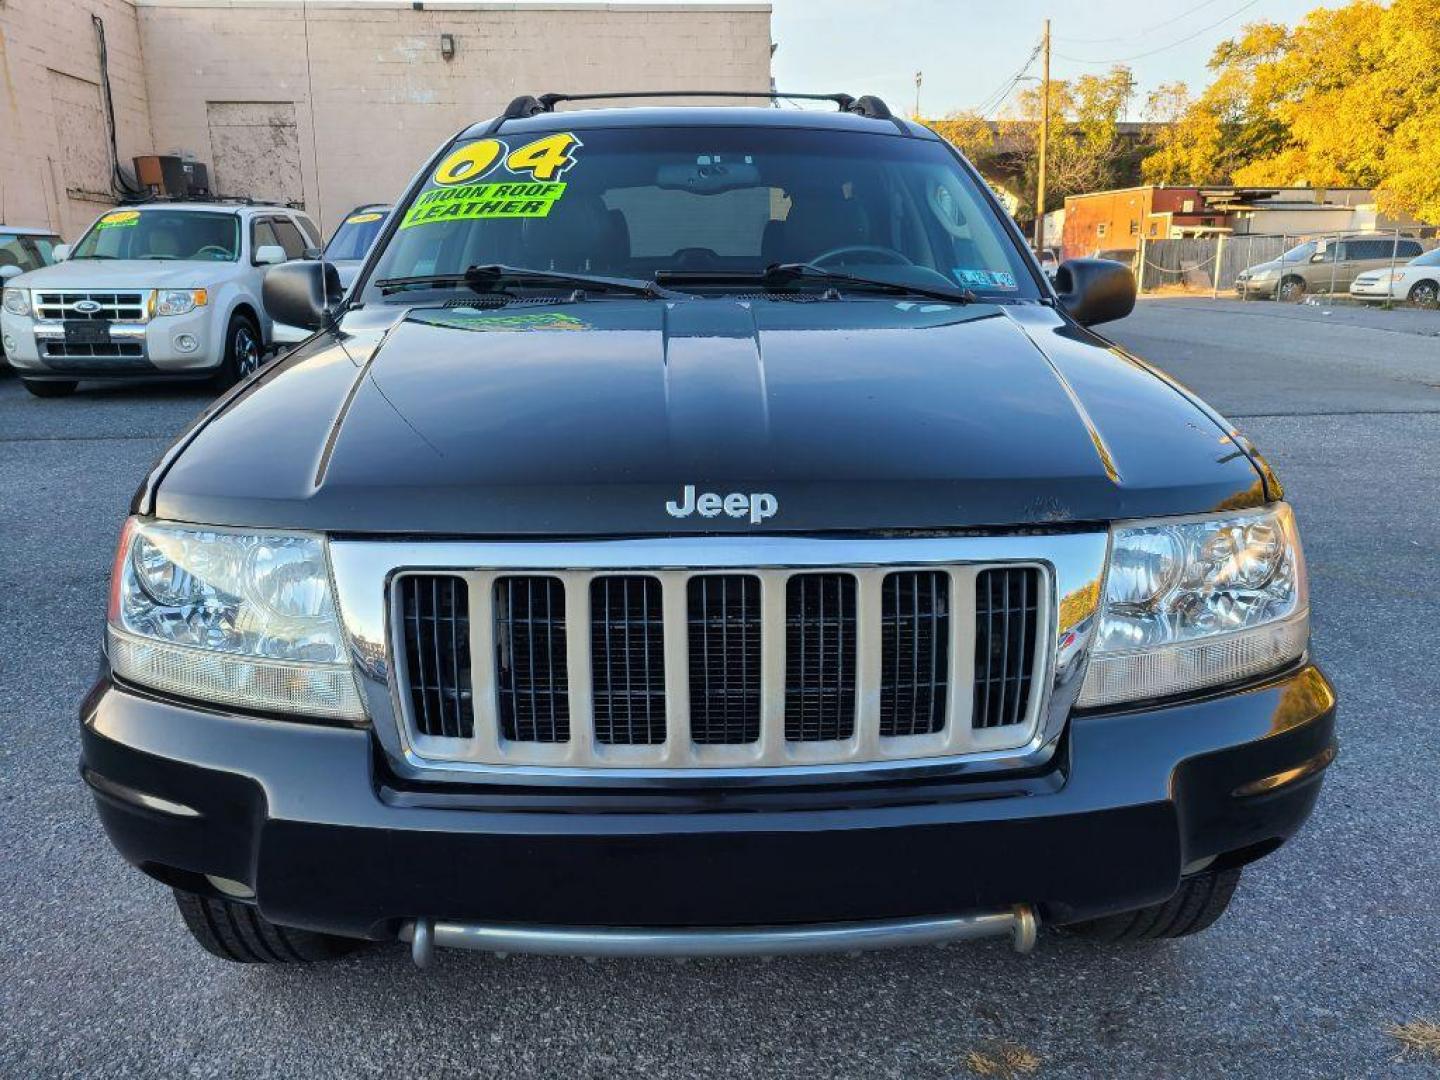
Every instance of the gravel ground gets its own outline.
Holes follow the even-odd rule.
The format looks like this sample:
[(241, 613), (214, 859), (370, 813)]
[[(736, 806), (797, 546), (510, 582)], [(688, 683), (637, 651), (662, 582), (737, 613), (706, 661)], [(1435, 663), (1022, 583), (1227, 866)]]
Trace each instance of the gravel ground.
[(1316, 650), (1342, 693), (1342, 751), (1311, 824), (1294, 842), (1247, 873), (1229, 915), (1200, 937), (1155, 947), (1097, 948), (1046, 932), (1035, 955), (1019, 959), (998, 942), (858, 957), (688, 963), (570, 961), (443, 954), (437, 971), (421, 975), (401, 947), (378, 948), (333, 966), (276, 971), (221, 965), (189, 942), (165, 890), (124, 866), (105, 841), (76, 770), (75, 708), (94, 671), (112, 541), (140, 472), (206, 399), (191, 388), (91, 389), (63, 402), (30, 399), (12, 378), (0, 378), (0, 636), (0, 837), (0, 1074), (8, 1076), (785, 1076), (942, 1078), (972, 1076), (968, 1054), (1011, 1043), (1035, 1056), (1037, 1077), (1415, 1077), (1436, 1075), (1437, 1063), (1397, 1059), (1386, 1025), (1440, 1014), (1436, 772), (1440, 772), (1427, 611), (1434, 611), (1436, 479), (1440, 455), (1440, 314), (1346, 311), (1340, 321), (1315, 307), (1149, 300), (1110, 333), (1197, 389), (1249, 431), (1283, 476), (1302, 520), (1314, 583)]

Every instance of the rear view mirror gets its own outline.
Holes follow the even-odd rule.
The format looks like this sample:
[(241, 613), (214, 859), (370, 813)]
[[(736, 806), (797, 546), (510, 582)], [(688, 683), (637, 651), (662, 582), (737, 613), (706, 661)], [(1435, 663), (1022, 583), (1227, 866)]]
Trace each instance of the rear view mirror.
[(262, 284), (262, 300), (267, 313), (275, 322), (311, 330), (322, 329), (332, 321), (334, 308), (345, 294), (336, 268), (332, 263), (313, 261), (294, 261), (267, 269)]
[(659, 188), (669, 190), (685, 190), (700, 194), (715, 194), (735, 189), (759, 186), (760, 179), (759, 170), (754, 164), (742, 162), (729, 162), (716, 159), (703, 163), (688, 165), (665, 165), (660, 167), (657, 174), (656, 184)]
[(1081, 258), (1062, 262), (1055, 274), (1054, 283), (1059, 300), (1072, 317), (1082, 325), (1089, 326), (1123, 318), (1133, 311), (1136, 299), (1136, 285), (1133, 273), (1125, 264), (1103, 259)]

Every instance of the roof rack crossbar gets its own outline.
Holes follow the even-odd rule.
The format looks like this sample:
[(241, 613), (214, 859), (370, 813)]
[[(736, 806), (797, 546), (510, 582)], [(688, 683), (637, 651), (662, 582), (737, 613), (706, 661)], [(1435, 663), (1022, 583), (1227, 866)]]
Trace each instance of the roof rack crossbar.
[(702, 98), (763, 98), (769, 100), (789, 99), (834, 102), (840, 110), (877, 119), (893, 119), (893, 114), (880, 98), (870, 95), (857, 98), (846, 93), (819, 94), (770, 91), (692, 90), (645, 90), (635, 91), (583, 93), (576, 94), (546, 93), (537, 96), (525, 95), (514, 98), (506, 108), (500, 119), (516, 119), (553, 111), (557, 103), (569, 101), (583, 101), (639, 98), (697, 97)]

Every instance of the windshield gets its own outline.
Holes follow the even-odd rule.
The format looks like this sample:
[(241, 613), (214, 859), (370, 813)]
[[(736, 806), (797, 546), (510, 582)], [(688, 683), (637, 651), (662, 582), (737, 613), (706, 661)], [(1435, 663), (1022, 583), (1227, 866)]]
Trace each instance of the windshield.
[(91, 258), (206, 261), (236, 261), (239, 255), (240, 233), (238, 216), (233, 214), (196, 211), (150, 209), (113, 211), (102, 216), (76, 245), (70, 256), (71, 260)]
[(1283, 254), (1278, 261), (1293, 262), (1308, 260), (1317, 251), (1317, 244), (1313, 240), (1298, 245)]
[(1436, 248), (1421, 255), (1412, 260), (1409, 265), (1416, 266), (1440, 266), (1440, 248)]
[[(965, 288), (991, 298), (1032, 298), (1040, 295), (1015, 242), (949, 149), (939, 142), (878, 134), (767, 128), (700, 126), (537, 133), (469, 141), (447, 155), (403, 214), (371, 280), (463, 273), (470, 266), (495, 264), (649, 280), (662, 270), (701, 282), (708, 275), (758, 274), (773, 263), (809, 262), (850, 274), (930, 288)], [(796, 280), (795, 287), (825, 287), (810, 280)]]
[(379, 233), (388, 213), (388, 209), (375, 209), (354, 212), (346, 218), (332, 236), (324, 251), (324, 257), (330, 261), (362, 260)]

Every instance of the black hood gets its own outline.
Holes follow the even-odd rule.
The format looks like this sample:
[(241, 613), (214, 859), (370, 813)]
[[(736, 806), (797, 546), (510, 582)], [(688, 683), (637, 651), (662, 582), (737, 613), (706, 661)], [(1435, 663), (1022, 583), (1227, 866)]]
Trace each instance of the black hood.
[[(611, 299), (566, 304), (411, 310), (406, 318), (352, 311), (341, 332), (288, 357), (195, 430), (159, 482), (154, 510), (160, 517), (206, 523), (308, 528), (332, 531), (502, 536), (915, 529), (1084, 522), (1207, 511), (1265, 500), (1261, 474), (1221, 421), (1177, 387), (1044, 306), (733, 298), (668, 301)], [(665, 508), (688, 484), (701, 493), (772, 494), (779, 510), (758, 526), (747, 516), (672, 516)]]

